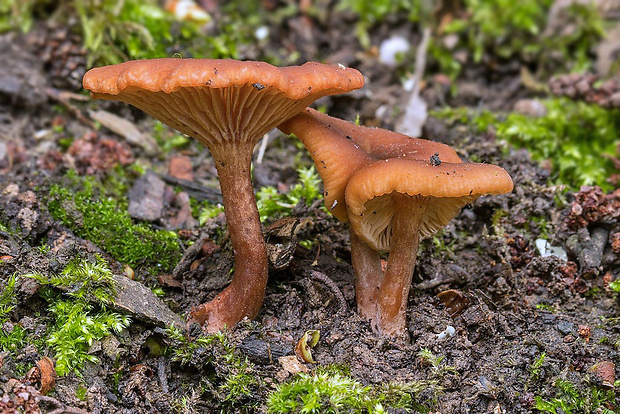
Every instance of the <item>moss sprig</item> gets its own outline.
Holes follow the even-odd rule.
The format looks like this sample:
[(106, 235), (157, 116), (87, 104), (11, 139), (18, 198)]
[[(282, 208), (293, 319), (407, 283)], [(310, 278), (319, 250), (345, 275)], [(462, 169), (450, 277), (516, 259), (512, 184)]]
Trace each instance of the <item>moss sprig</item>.
[(291, 214), (293, 208), (299, 203), (303, 201), (306, 206), (310, 206), (317, 200), (322, 199), (321, 186), (321, 181), (315, 167), (312, 166), (307, 168), (301, 167), (297, 170), (299, 182), (292, 187), (287, 192), (281, 193), (275, 188), (271, 186), (261, 188), (256, 195), (261, 222), (269, 218), (287, 216)]
[(53, 218), (61, 222), (81, 237), (93, 241), (117, 260), (134, 268), (141, 267), (154, 271), (165, 271), (175, 265), (180, 257), (180, 246), (175, 233), (163, 230), (155, 230), (145, 223), (135, 223), (128, 213), (126, 200), (122, 199), (107, 198), (102, 187), (91, 177), (81, 178), (70, 172), (66, 187), (56, 184), (51, 187), (48, 202), (48, 209)]
[[(48, 310), (54, 318), (54, 324), (50, 327), (45, 343), (52, 349), (56, 363), (56, 372), (61, 376), (73, 372), (79, 375), (86, 361), (97, 363), (98, 358), (88, 352), (94, 341), (100, 340), (114, 332), (118, 333), (130, 325), (129, 317), (110, 311), (105, 307), (112, 301), (115, 289), (112, 273), (104, 259), (97, 256), (94, 262), (81, 258), (75, 258), (66, 266), (60, 274), (47, 276), (39, 273), (27, 274), (23, 277), (32, 277), (44, 286), (39, 291), (41, 295), (49, 304)], [(66, 299), (55, 288), (62, 288), (71, 299)]]

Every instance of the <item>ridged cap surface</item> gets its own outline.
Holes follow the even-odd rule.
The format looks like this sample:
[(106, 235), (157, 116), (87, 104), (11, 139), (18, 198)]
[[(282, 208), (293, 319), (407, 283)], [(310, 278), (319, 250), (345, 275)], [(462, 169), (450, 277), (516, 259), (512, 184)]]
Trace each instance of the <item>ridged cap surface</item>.
[(345, 189), (352, 175), (361, 168), (377, 160), (388, 158), (401, 158), (429, 160), (436, 152), (442, 161), (457, 163), (461, 161), (455, 151), (447, 145), (431, 141), (411, 137), (384, 129), (358, 126), (350, 122), (323, 114), (313, 109), (309, 108), (277, 127), (287, 134), (294, 133), (304, 144), (309, 151), (324, 183), (325, 193), (325, 205), (335, 217), (347, 223), (348, 218), (345, 200)]

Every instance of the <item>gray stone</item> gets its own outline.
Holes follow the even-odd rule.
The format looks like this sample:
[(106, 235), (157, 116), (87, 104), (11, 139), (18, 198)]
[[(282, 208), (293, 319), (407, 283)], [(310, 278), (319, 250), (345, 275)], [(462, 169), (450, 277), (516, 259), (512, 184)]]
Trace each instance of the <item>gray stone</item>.
[(164, 302), (153, 294), (149, 288), (138, 282), (132, 280), (124, 276), (114, 275), (117, 293), (113, 301), (112, 308), (118, 311), (129, 314), (131, 317), (163, 327), (174, 325), (180, 329), (184, 329), (184, 321), (179, 315), (170, 310)]
[(573, 333), (575, 329), (575, 325), (573, 323), (566, 321), (559, 321), (556, 326), (556, 327), (562, 334), (567, 335)]
[(578, 257), (578, 262), (581, 269), (585, 270), (594, 271), (596, 272), (601, 263), (605, 246), (608, 238), (609, 232), (605, 229), (598, 227), (593, 229), (590, 235), (582, 241), (583, 247)]
[(137, 180), (129, 192), (129, 213), (133, 218), (150, 221), (155, 221), (161, 218), (164, 202), (165, 183), (150, 169), (147, 173)]
[(121, 352), (120, 346), (120, 342), (115, 335), (109, 335), (103, 339), (101, 345), (103, 353), (109, 358), (115, 362), (119, 356)]

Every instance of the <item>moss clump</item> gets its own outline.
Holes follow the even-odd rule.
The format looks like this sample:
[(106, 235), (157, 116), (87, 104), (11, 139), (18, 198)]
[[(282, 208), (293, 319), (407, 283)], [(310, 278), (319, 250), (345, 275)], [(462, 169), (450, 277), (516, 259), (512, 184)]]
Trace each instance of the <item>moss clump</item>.
[[(240, 49), (247, 45), (256, 43), (255, 30), (261, 26), (279, 26), (273, 22), (298, 13), (294, 6), (272, 13), (266, 12), (259, 2), (232, 0), (221, 5), (217, 20), (211, 20), (211, 16), (204, 14), (202, 21), (180, 20), (160, 7), (162, 2), (155, 0), (67, 0), (56, 2), (45, 0), (26, 0), (18, 2), (11, 0), (0, 0), (0, 31), (19, 30), (26, 32), (32, 27), (35, 20), (50, 20), (57, 24), (68, 26), (82, 38), (83, 46), (88, 52), (88, 67), (119, 63), (128, 60), (168, 57), (178, 54), (188, 57), (221, 58), (241, 58)], [(205, 36), (205, 23), (210, 23), (209, 35)]]
[(118, 201), (103, 196), (103, 192), (92, 177), (82, 178), (69, 174), (70, 184), (66, 187), (55, 185), (51, 186), (48, 202), (48, 208), (53, 218), (60, 221), (81, 237), (93, 241), (117, 260), (133, 267), (143, 267), (152, 271), (166, 271), (178, 262), (180, 255), (180, 246), (175, 233), (161, 230), (154, 230), (146, 224), (136, 224), (128, 214), (125, 200)]
[(554, 399), (546, 400), (539, 396), (535, 396), (535, 408), (544, 413), (556, 414), (561, 413), (567, 414), (588, 413), (613, 414), (618, 412), (620, 401), (616, 400), (614, 390), (604, 390), (594, 386), (589, 387), (582, 391), (579, 391), (574, 383), (565, 379), (557, 378), (554, 383), (556, 390)]
[(0, 293), (0, 324), (6, 321), (7, 315), (15, 308), (17, 301), (15, 290), (16, 286), (17, 278), (17, 274), (12, 274), (8, 279), (4, 287)]
[[(538, 72), (548, 73), (559, 67), (565, 70), (584, 70), (592, 64), (591, 52), (604, 35), (603, 20), (595, 5), (575, 3), (562, 10), (563, 22), (573, 28), (548, 35), (544, 31), (549, 25), (550, 10), (554, 2), (549, 0), (515, 2), (510, 0), (465, 0), (458, 3), (463, 10), (450, 9), (452, 19), (447, 24), (439, 9), (433, 9), (432, 2), (417, 2), (401, 0), (339, 0), (336, 7), (340, 10), (346, 10), (357, 16), (356, 34), (363, 48), (371, 47), (369, 31), (372, 27), (387, 21), (389, 16), (407, 19), (433, 28), (436, 32), (429, 45), (430, 63), (439, 66), (439, 71), (455, 79), (466, 62), (454, 57), (465, 52), (467, 61), (479, 64), (486, 56), (491, 61), (506, 61), (516, 58), (536, 68)], [(457, 40), (455, 44), (448, 47), (442, 36), (453, 36)]]
[(3, 288), (0, 292), (0, 350), (3, 351), (13, 352), (25, 345), (26, 338), (26, 334), (23, 328), (19, 325), (10, 323), (8, 316), (12, 310), (16, 307), (17, 302), (16, 291), (15, 293), (18, 274), (12, 274), (7, 280)]
[[(389, 412), (388, 408), (392, 410), (399, 409), (417, 412), (428, 412), (436, 403), (436, 395), (442, 391), (438, 378), (432, 372), (428, 380), (404, 383), (392, 382), (379, 386), (364, 386), (358, 381), (352, 378), (346, 367), (334, 365), (318, 368), (313, 374), (298, 374), (293, 381), (282, 384), (267, 398), (267, 412), (272, 413), (339, 413), (343, 412), (377, 414)], [(442, 365), (440, 360), (433, 359), (438, 367)]]
[(169, 346), (167, 351), (171, 356), (171, 360), (179, 362), (183, 365), (191, 365), (202, 368), (206, 365), (214, 369), (215, 376), (209, 376), (209, 384), (207, 388), (211, 390), (214, 398), (220, 401), (226, 407), (240, 409), (251, 409), (252, 413), (257, 400), (255, 391), (259, 385), (258, 379), (254, 372), (254, 368), (247, 358), (239, 355), (235, 348), (231, 345), (225, 332), (218, 332), (213, 334), (200, 336), (192, 340), (188, 340), (180, 330), (170, 326), (166, 331), (167, 339)]
[[(47, 277), (39, 273), (24, 275), (35, 279), (44, 286), (39, 292), (50, 304), (48, 310), (53, 315), (55, 322), (48, 331), (45, 343), (53, 350), (56, 363), (55, 370), (61, 377), (71, 372), (79, 374), (86, 361), (97, 363), (99, 358), (87, 352), (94, 341), (100, 340), (114, 332), (120, 332), (130, 324), (129, 317), (107, 310), (106, 306), (113, 298), (114, 290), (113, 275), (104, 259), (98, 256), (94, 262), (79, 258), (71, 261), (60, 274)], [(68, 289), (67, 294), (73, 299), (67, 300), (53, 288)]]
[(617, 156), (616, 149), (620, 139), (620, 110), (607, 110), (595, 105), (561, 99), (550, 99), (542, 102), (547, 110), (546, 115), (537, 118), (515, 113), (503, 116), (486, 111), (473, 112), (463, 108), (438, 111), (433, 115), (447, 120), (471, 125), (476, 133), (485, 132), (491, 125), (495, 129), (497, 138), (504, 140), (515, 147), (527, 149), (536, 161), (550, 160), (553, 173), (552, 179), (558, 184), (565, 184), (574, 189), (584, 185), (598, 185), (608, 191), (613, 187), (605, 181), (616, 171), (610, 158)]

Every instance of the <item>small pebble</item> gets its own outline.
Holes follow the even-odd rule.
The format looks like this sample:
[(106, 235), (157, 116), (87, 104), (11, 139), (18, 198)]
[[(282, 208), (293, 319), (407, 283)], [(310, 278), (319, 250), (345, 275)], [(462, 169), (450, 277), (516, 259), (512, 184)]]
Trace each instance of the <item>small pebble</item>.
[(559, 321), (556, 326), (556, 327), (559, 331), (565, 335), (568, 335), (574, 332), (576, 326), (572, 323), (567, 321)]

